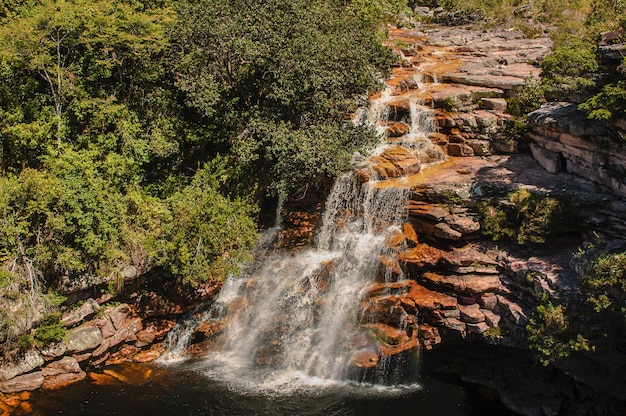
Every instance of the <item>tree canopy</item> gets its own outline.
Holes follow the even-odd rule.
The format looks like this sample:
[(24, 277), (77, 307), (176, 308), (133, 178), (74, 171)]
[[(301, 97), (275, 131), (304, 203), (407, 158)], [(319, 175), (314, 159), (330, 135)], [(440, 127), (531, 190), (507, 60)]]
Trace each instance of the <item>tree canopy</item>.
[[(0, 3), (0, 260), (2, 289), (14, 294), (3, 299), (0, 308), (27, 315), (49, 309), (44, 293), (66, 284), (79, 284), (86, 275), (96, 282), (116, 282), (129, 264), (141, 273), (157, 268), (167, 277), (192, 284), (205, 280), (218, 281), (237, 271), (256, 239), (258, 207), (264, 194), (287, 193), (303, 182), (334, 175), (347, 166), (351, 153), (369, 146), (375, 137), (372, 131), (351, 124), (350, 116), (371, 90), (381, 87), (380, 81), (394, 58), (381, 44), (383, 11), (399, 6), (398, 1), (354, 2), (296, 0), (259, 2), (244, 0), (41, 0), (21, 3), (9, 0)], [(31, 319), (13, 319), (0, 326), (0, 341), (10, 342)]]

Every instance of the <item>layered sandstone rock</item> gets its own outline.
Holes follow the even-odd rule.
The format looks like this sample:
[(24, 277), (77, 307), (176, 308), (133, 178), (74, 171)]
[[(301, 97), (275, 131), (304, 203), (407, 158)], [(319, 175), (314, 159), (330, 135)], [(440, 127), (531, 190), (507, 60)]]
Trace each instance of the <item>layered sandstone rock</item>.
[(545, 104), (540, 108), (529, 115), (529, 137), (533, 143), (531, 149), (535, 158), (548, 172), (553, 173), (565, 172), (572, 173), (608, 187), (616, 194), (626, 197), (626, 146), (619, 136), (619, 127), (608, 125), (603, 122), (586, 119), (585, 114), (577, 110), (577, 105), (573, 103), (559, 102)]

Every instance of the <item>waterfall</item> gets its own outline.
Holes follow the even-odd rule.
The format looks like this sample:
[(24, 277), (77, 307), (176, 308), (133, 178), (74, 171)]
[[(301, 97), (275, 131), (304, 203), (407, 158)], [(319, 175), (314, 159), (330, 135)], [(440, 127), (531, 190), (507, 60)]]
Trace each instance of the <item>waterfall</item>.
[[(195, 327), (202, 322), (212, 322), (221, 328), (211, 349), (203, 357), (197, 368), (210, 376), (241, 387), (284, 391), (287, 386), (301, 385), (304, 381), (317, 383), (340, 382), (359, 377), (355, 365), (355, 358), (375, 344), (376, 332), (364, 319), (362, 309), (364, 297), (376, 282), (386, 282), (403, 278), (382, 265), (382, 257), (391, 257), (393, 249), (386, 244), (390, 236), (400, 234), (407, 216), (406, 203), (411, 187), (389, 186), (373, 177), (365, 181), (352, 171), (337, 178), (326, 202), (321, 226), (317, 234), (314, 247), (296, 252), (278, 252), (271, 249), (273, 238), (263, 238), (255, 256), (258, 260), (244, 271), (244, 277), (229, 279), (209, 310), (195, 314), (172, 330), (168, 338), (168, 354), (160, 362), (179, 358)], [(428, 133), (434, 131), (433, 112), (417, 99), (410, 99), (410, 132), (400, 139), (404, 147), (426, 155), (426, 159), (440, 151), (427, 138)], [(381, 144), (372, 154), (382, 154), (390, 145), (385, 136), (389, 115), (389, 103), (394, 97), (388, 87), (368, 108), (357, 111), (353, 123), (371, 125), (381, 134)], [(389, 358), (381, 353), (379, 367), (383, 372), (390, 371), (393, 365)], [(369, 159), (362, 157), (354, 166), (370, 164)]]

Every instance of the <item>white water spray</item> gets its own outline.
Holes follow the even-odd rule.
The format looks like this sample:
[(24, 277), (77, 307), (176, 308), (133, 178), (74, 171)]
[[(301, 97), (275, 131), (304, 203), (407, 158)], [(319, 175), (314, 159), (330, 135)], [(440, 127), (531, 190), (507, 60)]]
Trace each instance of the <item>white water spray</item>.
[[(389, 270), (381, 266), (381, 258), (392, 250), (385, 245), (385, 239), (392, 233), (398, 233), (405, 218), (409, 188), (381, 186), (375, 179), (363, 183), (351, 171), (337, 180), (326, 203), (322, 226), (318, 233), (315, 247), (295, 253), (278, 254), (269, 250), (254, 257), (261, 258), (242, 278), (229, 280), (208, 312), (196, 315), (190, 323), (180, 325), (169, 334), (169, 357), (178, 357), (191, 337), (187, 335), (199, 320), (228, 322), (216, 345), (220, 346), (206, 354), (199, 368), (210, 375), (241, 387), (284, 391), (295, 386), (346, 381), (354, 370), (354, 355), (367, 344), (372, 334), (361, 323), (361, 301), (374, 282), (390, 280)], [(433, 112), (416, 99), (411, 99), (410, 106), (409, 133), (401, 139), (403, 145), (415, 151), (437, 153), (426, 135), (434, 130)], [(382, 143), (373, 153), (380, 154), (388, 145), (384, 138), (389, 116), (389, 102), (394, 98), (388, 87), (368, 108), (357, 112), (354, 123), (371, 125), (380, 133)], [(381, 359), (380, 365), (384, 370), (389, 360)]]

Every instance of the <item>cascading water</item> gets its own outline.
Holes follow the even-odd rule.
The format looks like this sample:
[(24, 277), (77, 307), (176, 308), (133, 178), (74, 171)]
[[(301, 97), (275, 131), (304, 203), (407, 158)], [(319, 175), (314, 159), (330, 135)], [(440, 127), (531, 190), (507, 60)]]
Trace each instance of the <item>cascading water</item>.
[[(362, 353), (369, 349), (379, 335), (363, 317), (362, 300), (375, 282), (387, 282), (393, 279), (388, 269), (381, 265), (382, 258), (392, 253), (385, 240), (394, 233), (399, 234), (406, 215), (406, 203), (409, 187), (386, 187), (376, 178), (364, 181), (351, 171), (337, 180), (326, 203), (322, 226), (318, 233), (316, 247), (295, 253), (276, 253), (268, 251), (257, 257), (265, 259), (253, 265), (242, 278), (229, 279), (210, 311), (194, 314), (192, 322), (182, 323), (170, 333), (168, 352), (162, 362), (179, 357), (191, 338), (188, 334), (199, 321), (220, 322), (224, 329), (215, 345), (220, 345), (206, 354), (198, 368), (215, 378), (246, 387), (280, 391), (310, 383), (340, 382), (361, 377), (355, 362)], [(426, 131), (432, 129), (432, 113), (416, 101), (411, 101), (410, 133), (404, 139), (412, 151), (433, 151), (427, 146)], [(367, 123), (384, 131), (389, 113), (387, 104), (392, 94), (386, 89), (368, 110), (357, 114), (357, 123)], [(378, 367), (384, 371), (389, 370), (389, 361), (383, 353)], [(381, 154), (389, 145), (383, 143), (373, 154)], [(367, 159), (359, 162), (360, 166), (370, 163)]]

